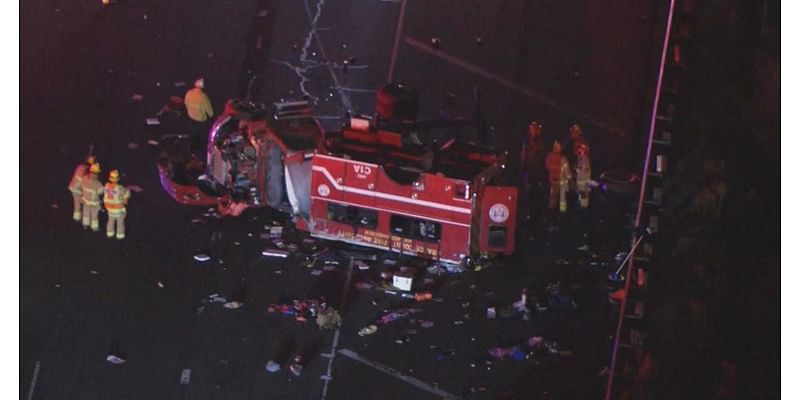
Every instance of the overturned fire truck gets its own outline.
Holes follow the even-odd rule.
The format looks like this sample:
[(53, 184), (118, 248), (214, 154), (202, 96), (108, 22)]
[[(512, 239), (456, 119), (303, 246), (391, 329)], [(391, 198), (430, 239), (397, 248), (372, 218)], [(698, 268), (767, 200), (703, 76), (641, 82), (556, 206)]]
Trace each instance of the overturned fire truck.
[(423, 143), (417, 134), (439, 122), (415, 121), (416, 93), (398, 85), (388, 85), (379, 91), (375, 117), (352, 117), (340, 131), (324, 132), (313, 116), (311, 106), (305, 101), (276, 103), (271, 114), (263, 106), (243, 101), (229, 101), (211, 128), (205, 166), (163, 159), (158, 163), (162, 185), (177, 202), (192, 205), (211, 205), (224, 202), (246, 203), (248, 207), (270, 207), (290, 214), (295, 226), (314, 237), (338, 241), (450, 263), (461, 263), (480, 254), (511, 254), (514, 249), (517, 197), (517, 187), (499, 185), (505, 166), (505, 155), (470, 143), (461, 143), (452, 138), (443, 142)]

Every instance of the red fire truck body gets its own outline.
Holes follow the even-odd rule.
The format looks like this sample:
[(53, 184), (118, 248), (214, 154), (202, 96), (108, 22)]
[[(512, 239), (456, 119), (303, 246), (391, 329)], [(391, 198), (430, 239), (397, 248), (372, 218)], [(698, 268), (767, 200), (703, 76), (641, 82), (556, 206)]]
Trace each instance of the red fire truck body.
[(453, 140), (434, 148), (407, 139), (407, 134), (374, 128), (368, 119), (353, 118), (350, 125), (337, 132), (323, 133), (308, 111), (284, 113), (282, 117), (244, 116), (233, 108), (228, 107), (217, 120), (211, 133), (206, 174), (197, 182), (201, 188), (174, 182), (173, 175), (174, 165), (160, 165), (162, 185), (173, 198), (185, 204), (207, 204), (237, 196), (250, 207), (268, 206), (290, 213), (297, 228), (308, 231), (312, 236), (450, 263), (458, 263), (481, 254), (511, 254), (514, 248), (517, 195), (516, 187), (495, 185), (504, 168), (505, 156), (475, 145), (458, 143)]
[[(479, 253), (513, 253), (514, 243), (517, 191), (515, 187), (488, 185), (504, 168), (504, 158), (476, 146), (466, 146), (453, 143), (435, 153), (404, 148), (401, 134), (378, 130), (346, 128), (328, 140), (329, 154), (315, 154), (312, 161), (311, 202), (309, 231), (312, 235), (450, 263), (461, 263), (465, 257)], [(378, 164), (369, 160), (382, 160)]]

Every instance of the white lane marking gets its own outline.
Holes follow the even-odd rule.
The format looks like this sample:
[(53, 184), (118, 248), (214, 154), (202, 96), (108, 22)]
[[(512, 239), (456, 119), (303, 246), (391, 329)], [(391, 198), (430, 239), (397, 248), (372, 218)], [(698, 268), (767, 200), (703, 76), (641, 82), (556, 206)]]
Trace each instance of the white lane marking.
[(37, 381), (40, 368), (40, 361), (36, 361), (32, 379), (30, 385), (27, 400), (31, 400), (33, 397)]
[(472, 213), (470, 208), (464, 208), (441, 204), (423, 200), (419, 200), (385, 193), (350, 187), (338, 184), (325, 167), (313, 165), (312, 170), (322, 173), (326, 178), (337, 190), (347, 192), (368, 196), (373, 196), (379, 198), (412, 204), (449, 211), (455, 212), (468, 215)]
[[(336, 329), (331, 347), (330, 356), (326, 374), (322, 378), (324, 382), (323, 390), (321, 400), (326, 400), (327, 396), (328, 386), (332, 378), (332, 369), (336, 354), (339, 340), (342, 323), (342, 318), (336, 323)], [(342, 300), (340, 303), (340, 310), (344, 310), (345, 303), (347, 296), (347, 291), (351, 283), (353, 270), (353, 259), (351, 256), (348, 268), (348, 272), (343, 289)]]
[(387, 374), (395, 377), (418, 388), (439, 396), (445, 399), (458, 399), (460, 398), (440, 389), (415, 378), (405, 375), (390, 367), (365, 358), (354, 352), (348, 349), (342, 349), (337, 352), (343, 355)]
[(585, 120), (590, 124), (621, 136), (627, 135), (626, 131), (601, 121), (588, 114), (560, 104), (549, 98), (517, 83), (490, 72), (483, 68), (448, 54), (439, 49), (434, 48), (411, 37), (405, 37), (405, 43), (416, 49), (427, 53), (451, 64), (459, 66), (468, 71), (485, 78), (496, 82), (510, 89), (520, 92), (526, 96), (554, 109), (562, 111)]

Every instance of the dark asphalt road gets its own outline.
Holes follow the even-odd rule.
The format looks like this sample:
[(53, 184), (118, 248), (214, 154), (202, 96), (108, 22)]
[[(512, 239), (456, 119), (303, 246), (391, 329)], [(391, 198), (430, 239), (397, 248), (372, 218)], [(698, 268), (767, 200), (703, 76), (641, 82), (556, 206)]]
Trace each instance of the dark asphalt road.
[[(26, 394), (36, 360), (41, 362), (35, 399), (320, 398), (328, 359), (315, 356), (300, 379), (290, 380), (285, 372), (268, 376), (262, 366), (286, 342), (298, 350), (318, 343), (321, 352), (329, 352), (333, 333), (264, 313), (268, 305), (281, 297), (300, 298), (323, 290), (339, 297), (344, 281), (341, 272), (314, 277), (296, 262), (261, 258), (261, 228), (271, 220), (265, 211), (251, 210), (242, 218), (219, 223), (229, 250), (225, 263), (196, 263), (191, 256), (209, 243), (214, 221), (191, 222), (205, 210), (176, 205), (160, 189), (154, 164), (160, 150), (144, 142), (155, 132), (143, 123), (172, 96), (186, 91), (172, 83), (203, 76), (217, 111), (226, 99), (243, 93), (252, 71), (259, 75), (253, 96), (266, 102), (305, 95), (318, 99), (316, 109), (324, 126), (335, 126), (344, 111), (373, 113), (373, 91), (386, 80), (400, 2), (388, 1), (202, 1), (188, 2), (126, 1), (104, 10), (97, 1), (29, 1), (22, 6), (21, 209), (21, 329), (20, 386)], [(546, 137), (563, 136), (572, 122), (581, 122), (596, 152), (595, 168), (638, 165), (641, 119), (653, 60), (650, 33), (661, 29), (658, 10), (650, 2), (620, 1), (581, 6), (575, 2), (411, 2), (408, 7), (395, 76), (422, 91), (421, 117), (436, 115), (447, 92), (456, 94), (453, 115), (472, 115), (472, 85), (480, 87), (486, 119), (497, 131), (494, 141), (514, 154), (530, 118), (544, 120)], [(592, 251), (607, 259), (625, 245), (624, 199), (595, 197), (590, 216), (572, 212), (558, 235), (539, 228), (518, 257), (479, 273), (446, 276), (438, 295), (443, 301), (420, 305), (435, 327), (420, 331), (407, 343), (395, 344), (409, 324), (400, 322), (363, 339), (355, 333), (385, 308), (405, 304), (398, 299), (355, 290), (345, 314), (339, 346), (458, 396), (471, 386), (488, 388), (470, 397), (489, 398), (513, 391), (520, 398), (535, 398), (546, 388), (558, 398), (588, 398), (601, 389), (595, 376), (608, 357), (603, 271), (576, 267), (575, 237), (588, 232)], [(83, 230), (70, 219), (71, 200), (66, 187), (74, 166), (84, 158), (91, 144), (106, 173), (114, 167), (124, 172), (123, 182), (140, 186), (129, 207), (128, 239), (120, 243)], [(521, 287), (537, 288), (556, 278), (585, 284), (577, 298), (580, 308), (572, 314), (525, 322), (514, 319), (488, 321), (483, 316), (489, 302), (508, 305), (518, 298)], [(334, 399), (435, 397), (404, 382), (342, 356), (336, 356), (328, 397)], [(535, 334), (545, 334), (577, 352), (573, 360), (557, 367), (507, 361), (485, 366), (487, 348), (515, 343)], [(247, 304), (240, 310), (225, 310), (218, 304), (209, 304), (198, 314), (203, 299), (214, 291), (226, 296), (245, 289)], [(103, 360), (116, 343), (129, 360), (124, 366), (112, 366)], [(432, 35), (443, 38), (440, 53), (430, 53), (407, 43), (427, 43)], [(183, 368), (193, 369), (190, 386), (177, 383)], [(345, 72), (340, 62), (352, 56), (358, 61)], [(469, 73), (464, 64), (479, 67), (488, 74)], [(473, 317), (464, 325), (453, 325), (467, 313)], [(267, 18), (256, 17), (262, 7), (271, 10)], [(560, 257), (573, 260), (569, 266), (555, 264)], [(253, 52), (260, 34), (263, 53)], [(130, 100), (135, 93), (145, 96), (140, 102)], [(450, 349), (454, 356), (435, 357)]]

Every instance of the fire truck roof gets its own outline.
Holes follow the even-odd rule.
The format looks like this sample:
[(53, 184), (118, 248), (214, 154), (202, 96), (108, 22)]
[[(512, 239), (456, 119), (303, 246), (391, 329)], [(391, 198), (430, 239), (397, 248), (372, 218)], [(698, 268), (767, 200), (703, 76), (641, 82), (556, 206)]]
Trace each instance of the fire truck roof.
[(380, 165), (399, 183), (411, 183), (419, 173), (442, 174), (451, 178), (470, 181), (488, 168), (504, 161), (504, 155), (499, 155), (492, 149), (470, 143), (451, 141), (439, 146), (426, 146), (409, 140), (403, 135), (395, 132), (381, 131), (358, 131), (345, 128), (341, 131), (328, 133), (326, 145), (328, 151), (334, 155), (347, 156), (356, 160)]

